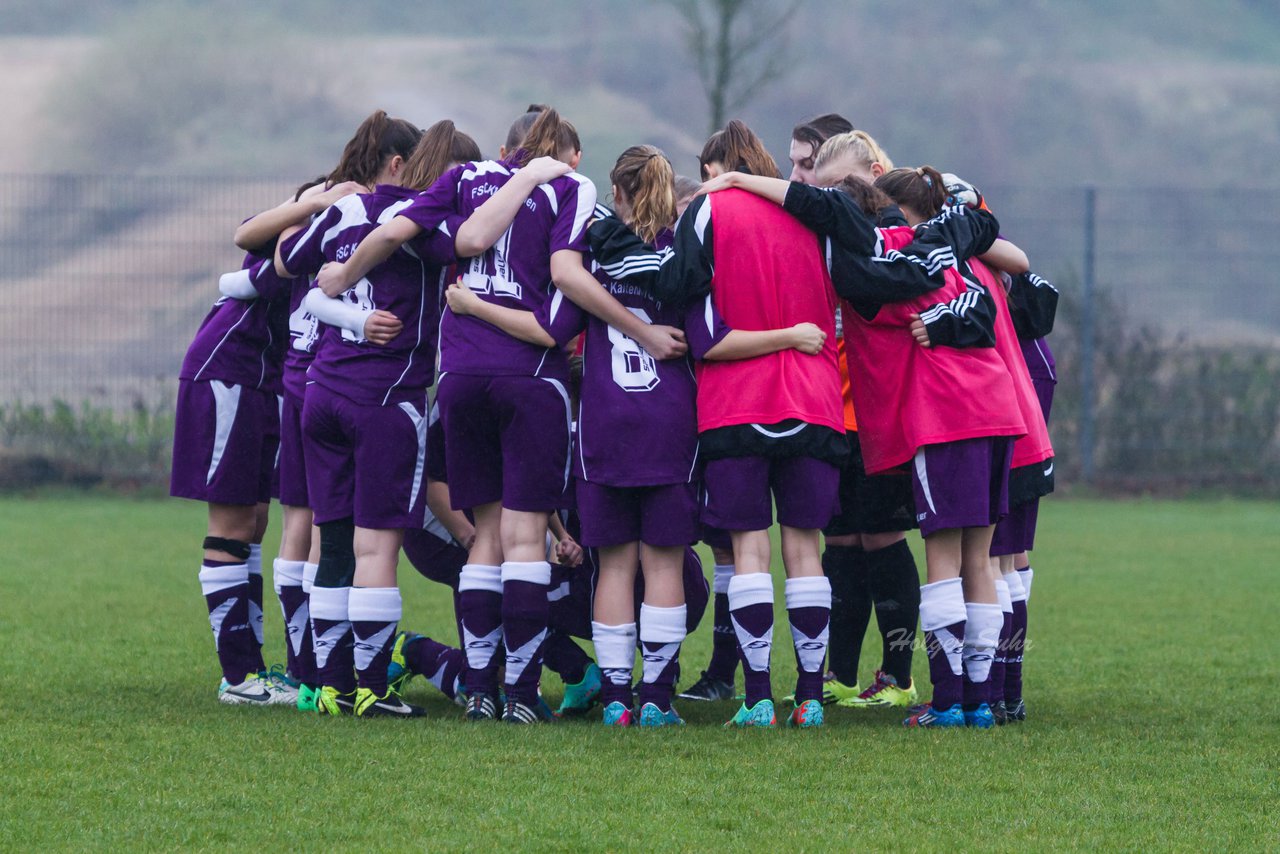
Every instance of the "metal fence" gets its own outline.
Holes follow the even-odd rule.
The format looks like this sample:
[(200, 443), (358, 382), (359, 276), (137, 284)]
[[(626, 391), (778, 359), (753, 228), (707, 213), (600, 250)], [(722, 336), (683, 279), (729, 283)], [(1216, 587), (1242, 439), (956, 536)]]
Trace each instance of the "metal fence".
[[(1059, 359), (1060, 380), (1051, 425), (1063, 481), (1152, 488), (1205, 485), (1249, 490), (1280, 491), (1280, 276), (1280, 245), (1262, 235), (1256, 224), (1280, 220), (1280, 191), (988, 188), (985, 194), (1001, 220), (1003, 233), (1027, 250), (1034, 268), (1062, 290), (1058, 327), (1050, 341)], [(242, 218), (286, 199), (294, 186), (272, 179), (0, 174), (0, 450), (8, 454), (73, 455), (89, 467), (112, 441), (147, 442), (148, 472), (162, 468), (164, 417), (173, 404), (178, 366), (194, 331), (216, 296), (217, 275), (240, 266), (231, 236)]]

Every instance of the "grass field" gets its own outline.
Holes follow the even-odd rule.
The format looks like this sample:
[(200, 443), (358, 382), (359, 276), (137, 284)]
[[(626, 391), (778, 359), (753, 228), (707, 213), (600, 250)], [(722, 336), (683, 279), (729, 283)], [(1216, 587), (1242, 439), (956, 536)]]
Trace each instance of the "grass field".
[[(898, 713), (831, 710), (822, 731), (722, 731), (732, 704), (680, 706), (690, 725), (679, 731), (606, 731), (593, 721), (527, 728), (465, 724), (455, 709), (418, 680), (410, 690), (432, 713), (427, 722), (326, 720), (288, 710), (228, 708), (215, 702), (216, 662), (196, 575), (204, 508), (189, 502), (76, 497), (0, 498), (0, 752), (0, 849), (327, 849), (528, 850), (847, 850), (981, 848), (999, 850), (1280, 848), (1280, 705), (1277, 701), (1280, 508), (1276, 503), (1051, 501), (1043, 510), (1026, 670), (1029, 722), (995, 731), (904, 731)], [(405, 567), (405, 624), (446, 638), (452, 623), (446, 595)], [(786, 694), (794, 674), (788, 631), (778, 624), (774, 691)], [(695, 678), (710, 649), (709, 616), (684, 652), (686, 678)], [(283, 654), (279, 611), (268, 606), (268, 649)], [(868, 674), (879, 644), (869, 644), (863, 663)], [(917, 655), (916, 678), (927, 685), (925, 663)], [(548, 698), (558, 700), (561, 686), (546, 680)]]

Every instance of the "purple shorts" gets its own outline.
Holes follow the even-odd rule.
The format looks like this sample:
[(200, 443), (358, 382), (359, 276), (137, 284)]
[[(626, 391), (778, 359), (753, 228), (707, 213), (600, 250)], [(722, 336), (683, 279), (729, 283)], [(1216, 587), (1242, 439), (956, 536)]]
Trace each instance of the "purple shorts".
[(776, 503), (779, 524), (799, 529), (822, 529), (839, 510), (838, 490), (840, 473), (836, 465), (808, 457), (791, 457), (775, 458), (754, 456), (717, 459), (707, 463), (704, 476), (705, 492), (702, 518), (703, 524), (729, 531), (752, 531), (769, 529), (773, 522), (773, 507)]
[(700, 525), (698, 521), (698, 488), (696, 484), (688, 483), (642, 487), (614, 487), (578, 480), (575, 484), (575, 500), (581, 523), (581, 545), (595, 547), (614, 546), (634, 542), (660, 547), (689, 545), (698, 539)]
[(383, 406), (358, 404), (318, 384), (309, 385), (303, 407), (303, 424), (308, 490), (316, 524), (352, 517), (356, 526), (372, 529), (421, 529), (425, 512), (425, 481), (426, 407), (425, 393), (421, 400)]
[(1012, 507), (1007, 515), (1002, 518), (996, 525), (989, 554), (993, 556), (1010, 555), (1033, 550), (1038, 513), (1038, 498)]
[(732, 538), (728, 531), (708, 525), (702, 523), (701, 528), (701, 540), (708, 546), (713, 549), (728, 551), (732, 551)]
[(282, 505), (293, 507), (309, 507), (302, 424), (302, 402), (287, 394), (282, 397), (280, 424), (280, 446), (277, 469), (279, 484), (278, 496)]
[(1043, 413), (1046, 423), (1049, 421), (1050, 412), (1056, 384), (1056, 381), (1045, 378), (1037, 377), (1032, 376), (1032, 384)]
[(247, 506), (269, 501), (279, 439), (279, 414), (276, 396), (271, 392), (213, 381), (180, 380), (177, 400), (170, 491), (171, 496), (197, 500), (209, 503)]
[(993, 525), (1008, 512), (1009, 467), (1012, 458), (1013, 440), (1002, 438), (982, 438), (925, 446), (918, 449), (913, 462), (912, 477), (916, 509), (921, 535), (925, 537), (942, 530)]
[(435, 421), (430, 423), (427, 432), (427, 453), (426, 472), (429, 480), (437, 482), (448, 483), (448, 478), (445, 451), (446, 443), (445, 443), (443, 422), (437, 417)]
[(448, 472), (452, 508), (467, 509), (499, 501), (505, 509), (528, 512), (546, 512), (564, 507), (569, 482), (570, 424), (569, 396), (561, 383), (555, 380), (528, 376), (481, 376), (446, 374), (439, 380), (436, 397), (444, 426), (446, 467)]

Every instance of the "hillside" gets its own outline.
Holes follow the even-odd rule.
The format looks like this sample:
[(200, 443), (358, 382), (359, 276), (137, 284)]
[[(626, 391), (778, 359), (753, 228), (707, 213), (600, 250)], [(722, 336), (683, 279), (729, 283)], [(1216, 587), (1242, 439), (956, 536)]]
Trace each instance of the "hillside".
[[(660, 3), (531, 0), (519, 5), (477, 0), (463, 13), (442, 0), (414, 4), (412, 14), (390, 0), (180, 4), (0, 1), (0, 93), (6, 106), (6, 132), (0, 136), (0, 174), (73, 173), (119, 176), (83, 186), (70, 179), (1, 178), (0, 359), (11, 367), (0, 399), (110, 386), (127, 373), (141, 387), (165, 383), (214, 294), (213, 275), (240, 263), (229, 238), (237, 222), (309, 177), (329, 170), (351, 129), (375, 106), (425, 125), (448, 115), (493, 154), (510, 120), (532, 101), (552, 102), (577, 124), (584, 141), (583, 171), (607, 194), (606, 175), (616, 153), (633, 142), (653, 142), (668, 151), (679, 173), (693, 174), (706, 127), (706, 107), (672, 9)], [(909, 15), (888, 15), (870, 1), (807, 0), (775, 46), (791, 60), (787, 74), (739, 109), (784, 164), (790, 127), (799, 119), (835, 108), (875, 135), (899, 165), (930, 163), (962, 174), (987, 189), (1008, 234), (1027, 247), (1038, 270), (1074, 286), (1083, 258), (1083, 185), (1098, 186), (1098, 281), (1144, 324), (1213, 341), (1280, 342), (1279, 248), (1246, 237), (1255, 222), (1280, 219), (1280, 9), (1263, 2), (1007, 4), (978, 0), (916, 5)], [(232, 183), (225, 176), (269, 176), (263, 184)]]

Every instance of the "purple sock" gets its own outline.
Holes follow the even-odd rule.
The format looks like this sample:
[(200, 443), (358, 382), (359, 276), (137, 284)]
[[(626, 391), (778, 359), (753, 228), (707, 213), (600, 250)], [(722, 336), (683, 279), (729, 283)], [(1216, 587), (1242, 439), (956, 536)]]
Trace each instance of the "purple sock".
[(1002, 612), (1002, 623), (991, 669), (989, 693), (990, 701), (993, 705), (1004, 700), (1004, 684), (1007, 662), (1007, 654), (1012, 625), (1012, 607), (1009, 588), (1003, 580), (997, 580), (997, 594)]
[(314, 586), (311, 593), (310, 604), (314, 648), (316, 660), (316, 680), (321, 685), (335, 688), (339, 693), (348, 694), (354, 691), (357, 685), (354, 667), (354, 655), (352, 629), (348, 614), (348, 598), (352, 588), (346, 587), (335, 588)]
[(960, 662), (965, 629), (964, 620), (936, 630), (925, 632), (926, 650), (933, 689), (931, 704), (935, 709), (946, 710), (963, 700), (962, 674), (956, 672), (952, 661)]
[(687, 606), (659, 607), (643, 604), (640, 611), (639, 635), (641, 644), (642, 676), (639, 692), (639, 705), (652, 704), (664, 712), (670, 711), (677, 675), (680, 647), (687, 634)]
[(832, 595), (832, 587), (829, 579), (824, 576), (786, 579), (785, 594), (797, 662), (797, 683), (793, 701), (798, 705), (810, 700), (821, 700), (823, 692), (822, 682), (829, 637)]
[(734, 566), (717, 564), (714, 569), (714, 599), (713, 614), (714, 620), (712, 640), (713, 647), (711, 659), (705, 671), (705, 677), (733, 684), (735, 680), (739, 659), (738, 644), (730, 613), (728, 586), (734, 572)]
[(506, 651), (505, 688), (508, 700), (517, 700), (529, 706), (536, 705), (538, 698), (537, 689), (542, 667), (542, 650), (547, 634), (550, 615), (550, 605), (547, 597), (550, 585), (550, 564), (546, 562), (509, 562), (501, 566), (502, 596), (501, 612), (503, 641)]
[(1027, 626), (1027, 601), (1013, 601), (1010, 625), (1010, 634), (1005, 658), (1004, 693), (1006, 704), (1015, 703), (1022, 699), (1023, 686), (1022, 681), (1023, 659)]
[(262, 572), (260, 544), (251, 544), (249, 557), (247, 563), (249, 574), (249, 622), (254, 635), (257, 653), (258, 670), (266, 670), (261, 651), (264, 643), (264, 581)]
[(496, 652), (501, 642), (502, 628), (502, 588), (500, 567), (468, 564), (463, 567), (460, 576), (457, 612), (460, 616), (463, 646), (468, 668), (464, 676), (467, 694), (482, 693), (492, 695), (496, 701), (498, 692)]
[(452, 700), (457, 694), (466, 665), (465, 655), (462, 650), (438, 642), (428, 637), (420, 636), (409, 644), (404, 651), (406, 662), (411, 673), (423, 676), (447, 697)]
[(309, 599), (303, 587), (304, 562), (275, 559), (273, 566), (273, 582), (280, 605), (285, 628), (286, 642), (286, 670), (293, 678), (301, 682), (310, 683), (314, 667), (309, 628)]
[(583, 680), (587, 666), (591, 663), (591, 659), (569, 635), (554, 629), (548, 632), (544, 647), (544, 664), (546, 668), (557, 674), (565, 685), (576, 684)]
[(772, 699), (770, 679), (770, 660), (774, 619), (772, 577), (765, 572), (745, 575), (735, 575), (729, 585), (728, 595), (731, 617), (737, 638), (744, 670), (745, 706), (752, 707), (762, 700)]
[(353, 654), (359, 687), (370, 690), (379, 698), (388, 693), (387, 670), (399, 620), (402, 616), (402, 603), (399, 589), (395, 587), (383, 588), (357, 588), (352, 588), (349, 596), (348, 611), (354, 638)]
[(199, 578), (206, 603), (218, 657), (224, 679), (231, 684), (240, 684), (249, 674), (258, 672), (257, 653), (249, 620), (248, 604), (249, 588), (246, 564), (206, 560), (200, 569)]
[(920, 592), (920, 622), (925, 635), (926, 650), (933, 689), (931, 704), (936, 710), (946, 710), (963, 700), (962, 657), (966, 628), (966, 612), (960, 578), (953, 578), (924, 585)]

